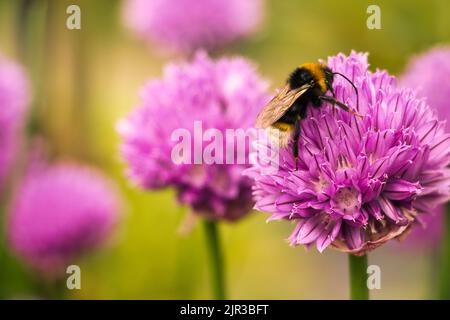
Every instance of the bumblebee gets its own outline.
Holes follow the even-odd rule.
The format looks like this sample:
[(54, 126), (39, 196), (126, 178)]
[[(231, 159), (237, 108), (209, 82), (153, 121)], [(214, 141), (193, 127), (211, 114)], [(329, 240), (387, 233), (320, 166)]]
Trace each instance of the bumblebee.
[[(346, 79), (352, 86), (356, 92), (357, 108), (358, 110), (358, 90), (351, 80), (341, 73), (335, 72), (323, 64), (317, 63), (305, 63), (296, 68), (290, 75), (285, 85), (260, 112), (256, 120), (256, 128), (268, 129), (269, 134), (272, 138), (277, 137), (280, 148), (286, 147), (293, 132), (293, 153), (297, 166), (298, 152), (298, 144), (300, 136), (300, 121), (305, 118), (308, 106), (316, 108), (320, 107), (323, 102), (327, 102), (342, 109), (355, 115), (361, 117), (357, 112), (335, 98), (335, 93), (332, 86), (335, 75), (339, 75)], [(332, 96), (326, 95), (329, 90)]]

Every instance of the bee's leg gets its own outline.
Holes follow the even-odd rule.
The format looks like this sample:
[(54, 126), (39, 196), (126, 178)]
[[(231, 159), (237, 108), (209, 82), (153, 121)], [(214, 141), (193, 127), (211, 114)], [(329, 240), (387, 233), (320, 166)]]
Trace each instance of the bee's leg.
[(301, 118), (299, 117), (298, 116), (295, 122), (294, 128), (293, 147), (293, 154), (295, 162), (295, 170), (298, 170), (298, 159), (299, 149), (298, 145), (300, 136), (300, 131), (301, 127), (300, 126)]
[(334, 98), (335, 97), (326, 96), (322, 95), (324, 96), (319, 96), (319, 100), (320, 99), (323, 101), (325, 101), (336, 105), (345, 111), (350, 113), (358, 117), (363, 118), (362, 116), (352, 109), (346, 105), (339, 101)]
[(294, 128), (293, 149), (293, 153), (295, 161), (295, 169), (298, 170), (298, 163), (299, 147), (298, 145), (300, 137), (301, 129), (301, 120), (306, 117), (307, 107), (304, 105), (299, 105), (297, 111), (297, 113), (295, 117)]
[(334, 90), (330, 84), (329, 89), (332, 94), (333, 98), (335, 101), (333, 103), (332, 107), (333, 109), (333, 116), (335, 116), (336, 112), (336, 102), (335, 104), (336, 98), (336, 96)]

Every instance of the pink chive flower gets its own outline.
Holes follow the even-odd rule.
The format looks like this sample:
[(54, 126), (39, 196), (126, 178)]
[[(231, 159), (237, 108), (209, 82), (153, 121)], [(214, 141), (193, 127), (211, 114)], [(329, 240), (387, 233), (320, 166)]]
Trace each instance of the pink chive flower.
[[(236, 220), (249, 212), (254, 203), (251, 194), (251, 180), (241, 174), (248, 167), (248, 163), (238, 162), (236, 158), (232, 163), (226, 161), (225, 157), (233, 152), (238, 155), (238, 147), (232, 139), (227, 139), (226, 129), (250, 129), (258, 112), (267, 101), (266, 84), (259, 76), (252, 65), (242, 58), (223, 58), (213, 62), (205, 53), (201, 52), (196, 54), (192, 62), (184, 64), (171, 64), (166, 67), (162, 78), (151, 81), (141, 90), (141, 104), (124, 119), (119, 122), (118, 129), (122, 139), (121, 152), (128, 165), (128, 174), (131, 180), (144, 189), (158, 189), (172, 186), (176, 189), (179, 202), (188, 205), (197, 213), (212, 219)], [(223, 142), (219, 149), (223, 150), (222, 159), (213, 163), (207, 163), (196, 145), (206, 150), (211, 141), (206, 135), (211, 129), (223, 134)], [(192, 150), (184, 163), (174, 161), (173, 150), (180, 140), (172, 135), (180, 129), (190, 135), (184, 139), (191, 144)], [(248, 143), (241, 153), (244, 159), (248, 159)], [(201, 163), (194, 161), (199, 157)]]
[(12, 163), (17, 151), (19, 131), (23, 127), (25, 120), (25, 114), (28, 104), (29, 99), (28, 82), (24, 73), (20, 67), (14, 63), (6, 60), (0, 56), (0, 190), (1, 192)]
[[(403, 86), (416, 89), (418, 97), (425, 97), (428, 105), (437, 112), (439, 120), (445, 120), (449, 119), (448, 110), (448, 98), (450, 94), (450, 46), (448, 47), (437, 47), (430, 50), (421, 55), (414, 57), (409, 63), (405, 71), (400, 78), (399, 83)], [(445, 123), (448, 132), (449, 130), (450, 120)]]
[(120, 203), (116, 191), (107, 179), (98, 172), (92, 169), (71, 164), (60, 164), (46, 167), (34, 166), (18, 187), (10, 208), (7, 233), (10, 244), (13, 249), (22, 259), (33, 267), (47, 274), (58, 273), (69, 265), (83, 253), (103, 243), (111, 233), (118, 219)]
[[(435, 206), (448, 200), (450, 195), (450, 173), (447, 167), (450, 161), (450, 136), (444, 132), (444, 124), (438, 120), (425, 101), (416, 97), (414, 90), (398, 88), (396, 79), (385, 71), (379, 70), (372, 72), (368, 70), (367, 54), (353, 52), (348, 56), (341, 54), (329, 58), (327, 64), (332, 70), (342, 73), (351, 79), (359, 90), (359, 111), (363, 120), (339, 109), (334, 116), (331, 105), (324, 105), (319, 109), (309, 110), (307, 118), (302, 121), (299, 148), (299, 170), (295, 171), (295, 164), (290, 147), (280, 150), (276, 170), (270, 171), (260, 165), (254, 166), (245, 173), (255, 181), (254, 194), (256, 201), (256, 209), (271, 213), (271, 220), (290, 220), (296, 224), (295, 230), (289, 238), (291, 245), (315, 245), (320, 252), (329, 246), (344, 252), (360, 255), (406, 233), (421, 217), (430, 214)], [(338, 100), (356, 108), (356, 96), (351, 86), (340, 77), (336, 77), (333, 85)]]
[(405, 240), (400, 243), (408, 248), (422, 248), (426, 249), (431, 248), (439, 248), (442, 238), (444, 221), (444, 217), (443, 210), (442, 206), (439, 206), (433, 210), (432, 214), (429, 214), (421, 218), (420, 222), (420, 226), (412, 229)]
[(247, 36), (257, 30), (262, 19), (263, 9), (263, 0), (180, 0), (176, 1), (158, 0), (129, 0), (125, 2), (124, 15), (126, 25), (141, 38), (171, 51), (183, 53), (190, 53), (200, 48), (209, 49), (220, 47), (233, 41)]
[[(402, 86), (416, 89), (418, 96), (425, 98), (430, 107), (436, 111), (439, 119), (446, 121), (446, 131), (449, 132), (450, 118), (448, 112), (448, 98), (450, 94), (450, 47), (441, 46), (433, 48), (424, 53), (413, 58), (409, 63), (405, 71), (400, 78), (399, 82)], [(434, 210), (434, 214), (426, 218), (424, 222), (424, 228), (418, 228), (412, 231), (409, 242), (416, 244), (421, 244), (429, 246), (438, 246), (442, 235), (443, 214), (444, 208), (440, 206)]]

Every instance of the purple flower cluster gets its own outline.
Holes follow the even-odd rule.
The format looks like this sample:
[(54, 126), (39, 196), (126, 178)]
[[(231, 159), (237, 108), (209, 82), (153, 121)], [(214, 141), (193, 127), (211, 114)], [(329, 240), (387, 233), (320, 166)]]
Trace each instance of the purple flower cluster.
[(19, 130), (21, 129), (24, 123), (25, 114), (29, 99), (28, 86), (28, 82), (21, 68), (17, 65), (4, 59), (0, 55), (0, 190), (2, 189), (11, 164), (17, 151)]
[(210, 49), (222, 46), (232, 41), (246, 36), (254, 31), (261, 21), (263, 0), (180, 0), (176, 1), (158, 0), (127, 0), (124, 12), (126, 24), (142, 38), (172, 51), (184, 53), (189, 53), (201, 48)]
[[(417, 99), (414, 90), (398, 88), (396, 80), (385, 71), (378, 70), (372, 73), (368, 69), (367, 54), (353, 52), (348, 56), (341, 54), (329, 58), (326, 63), (333, 71), (342, 73), (351, 79), (359, 90), (359, 111), (363, 120), (341, 110), (333, 111), (331, 105), (324, 105), (319, 109), (309, 108), (307, 119), (303, 119), (297, 172), (290, 147), (280, 150), (277, 171), (269, 172), (260, 165), (256, 165), (247, 171), (247, 175), (255, 180), (254, 194), (257, 209), (271, 213), (271, 220), (283, 219), (295, 221), (296, 227), (289, 240), (292, 245), (303, 244), (307, 246), (315, 245), (321, 252), (330, 245), (342, 251), (360, 255), (390, 240), (406, 233), (421, 216), (430, 213), (436, 205), (448, 200), (450, 196), (450, 171), (446, 168), (450, 162), (450, 135), (444, 133), (444, 124), (439, 122), (424, 100)], [(338, 100), (356, 108), (356, 97), (352, 87), (337, 76), (333, 85)]]
[[(132, 180), (145, 189), (152, 189), (172, 186), (176, 189), (179, 201), (192, 207), (194, 212), (215, 219), (235, 220), (248, 212), (253, 204), (251, 193), (251, 180), (241, 174), (248, 164), (225, 164), (208, 164), (195, 162), (195, 150), (193, 150), (188, 162), (182, 163), (175, 163), (171, 153), (179, 141), (173, 141), (172, 136), (177, 129), (186, 130), (190, 136), (188, 141), (193, 146), (199, 143), (204, 147), (210, 143), (205, 140), (206, 132), (210, 129), (224, 133), (223, 150), (224, 157), (227, 152), (238, 153), (237, 146), (231, 139), (227, 139), (225, 133), (226, 129), (250, 129), (259, 110), (267, 102), (266, 83), (262, 81), (252, 65), (242, 58), (211, 60), (203, 52), (197, 53), (190, 64), (170, 65), (166, 67), (163, 78), (149, 82), (142, 90), (142, 104), (118, 124), (118, 129), (123, 140), (121, 151), (129, 167), (128, 173)], [(195, 130), (195, 122), (201, 123), (203, 135)], [(244, 151), (244, 158), (248, 158), (248, 145)]]
[(103, 243), (112, 230), (118, 219), (118, 213), (120, 202), (112, 185), (99, 173), (91, 169), (70, 164), (61, 164), (50, 167), (35, 165), (21, 183), (16, 191), (9, 214), (8, 237), (12, 247), (25, 261), (35, 268), (48, 274), (59, 272), (85, 251)]

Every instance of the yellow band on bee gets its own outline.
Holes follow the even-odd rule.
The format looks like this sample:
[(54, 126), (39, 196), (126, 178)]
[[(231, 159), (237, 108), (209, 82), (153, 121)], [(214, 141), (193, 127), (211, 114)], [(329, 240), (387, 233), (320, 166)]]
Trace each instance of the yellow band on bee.
[(322, 64), (318, 63), (306, 63), (300, 65), (299, 68), (302, 68), (308, 70), (319, 85), (322, 91), (326, 93), (327, 89), (325, 78), (326, 79), (324, 70), (325, 68)]
[(287, 123), (281, 122), (277, 122), (273, 124), (274, 127), (281, 131), (287, 131), (291, 130), (292, 126), (292, 125)]

